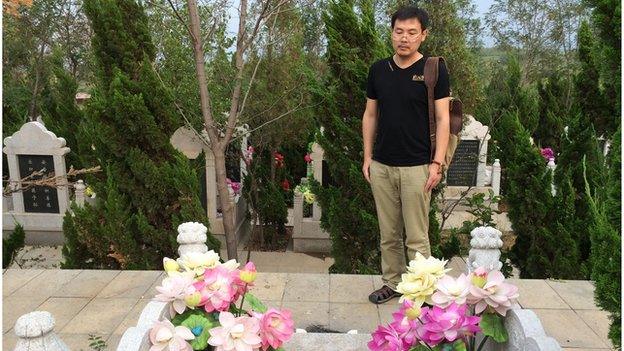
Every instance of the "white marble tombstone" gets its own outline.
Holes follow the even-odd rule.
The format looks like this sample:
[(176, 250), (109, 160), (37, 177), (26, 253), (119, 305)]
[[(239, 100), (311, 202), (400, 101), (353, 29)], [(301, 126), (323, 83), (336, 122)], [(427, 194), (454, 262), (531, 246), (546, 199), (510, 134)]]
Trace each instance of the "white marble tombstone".
[(462, 140), (479, 140), (481, 144), (479, 150), (479, 160), (478, 164), (476, 186), (484, 186), (491, 182), (486, 173), (486, 164), (487, 158), (488, 142), (491, 137), (489, 133), (489, 128), (478, 121), (471, 115), (467, 115), (467, 120), (463, 128), (460, 136)]
[[(21, 180), (34, 172), (44, 168), (47, 175), (53, 171), (57, 178), (55, 188), (32, 187), (25, 191), (17, 191), (12, 194), (12, 210), (4, 209), (3, 214), (3, 230), (13, 230), (16, 222), (21, 224), (27, 232), (53, 232), (57, 233), (62, 232), (63, 217), (68, 209), (69, 201), (69, 193), (65, 160), (65, 155), (71, 151), (67, 146), (64, 138), (58, 137), (52, 132), (47, 130), (44, 125), (38, 122), (27, 122), (16, 133), (4, 139), (4, 145), (3, 152), (7, 155), (9, 171), (9, 176), (13, 187), (22, 188)], [(46, 238), (36, 238), (35, 241), (46, 241)]]
[[(189, 159), (196, 159), (201, 152), (205, 152), (206, 189), (207, 203), (207, 216), (211, 225), (211, 233), (221, 235), (220, 239), (225, 240), (223, 236), (224, 232), (222, 219), (218, 214), (217, 209), (219, 201), (217, 189), (215, 159), (212, 151), (209, 145), (209, 139), (205, 129), (200, 136), (194, 131), (185, 126), (177, 129), (171, 137), (170, 141), (174, 148), (180, 151)], [(244, 220), (246, 209), (244, 201), (237, 201), (241, 198), (231, 192), (229, 200), (235, 204), (235, 224), (238, 232), (240, 230), (241, 225)], [(236, 129), (235, 137), (241, 137), (241, 149), (245, 149), (248, 142), (249, 127), (246, 124)], [(242, 179), (247, 171), (244, 161), (241, 160), (240, 174)]]

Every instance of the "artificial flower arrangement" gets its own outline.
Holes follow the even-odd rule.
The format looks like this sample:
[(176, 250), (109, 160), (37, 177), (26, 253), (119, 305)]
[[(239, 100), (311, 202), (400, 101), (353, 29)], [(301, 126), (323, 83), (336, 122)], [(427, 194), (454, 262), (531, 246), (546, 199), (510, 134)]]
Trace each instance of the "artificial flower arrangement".
[(541, 148), (540, 151), (541, 154), (547, 162), (552, 158), (554, 160), (555, 155), (553, 149), (548, 147), (546, 148)]
[[(503, 318), (519, 296), (517, 287), (506, 282), (502, 273), (498, 270), (490, 271), (480, 267), (468, 275), (462, 274), (456, 279), (446, 274), (450, 269), (445, 269), (446, 261), (432, 257), (426, 258), (417, 252), (415, 259), (410, 262), (406, 273), (402, 275), (402, 280), (397, 287), (397, 291), (403, 295), (399, 300), (401, 308), (393, 314), (393, 321), (387, 326), (380, 326), (372, 335), (373, 339), (368, 343), (369, 349), (375, 351), (480, 351), (488, 338), (492, 338), (495, 342), (505, 342), (508, 337), (503, 324)], [(476, 333), (483, 333), (484, 337), (477, 347), (476, 343)]]
[(307, 184), (302, 184), (298, 185), (295, 187), (295, 191), (301, 193), (304, 200), (307, 204), (312, 204), (314, 203), (316, 199), (314, 194), (311, 189), (310, 185), (306, 183)]
[[(290, 339), (294, 332), (294, 324), (290, 311), (268, 308), (247, 290), (253, 283), (257, 274), (253, 263), (249, 262), (241, 269), (236, 261), (232, 260), (222, 263), (218, 254), (211, 250), (205, 253), (191, 252), (183, 255), (177, 260), (164, 258), (163, 263), (167, 275), (156, 289), (159, 293), (153, 300), (169, 303), (171, 319), (156, 322), (150, 331), (149, 337), (152, 345), (149, 351), (180, 351), (201, 350), (224, 351), (283, 351), (282, 344)], [(252, 307), (248, 310), (242, 309), (245, 301)]]

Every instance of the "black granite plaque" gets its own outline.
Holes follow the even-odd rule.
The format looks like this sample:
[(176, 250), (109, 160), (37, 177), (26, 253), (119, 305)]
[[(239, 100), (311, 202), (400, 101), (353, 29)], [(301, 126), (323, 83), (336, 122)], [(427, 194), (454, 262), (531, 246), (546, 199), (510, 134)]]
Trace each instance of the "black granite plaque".
[[(23, 192), (25, 212), (36, 213), (59, 213), (59, 205), (57, 188), (45, 186), (34, 186), (28, 188)], [(44, 174), (54, 173), (54, 167), (53, 156), (45, 155), (18, 155), (19, 174), (22, 179), (29, 176), (34, 172), (44, 170)], [(42, 179), (41, 175), (27, 179), (32, 180)]]
[(461, 140), (457, 147), (452, 161), (447, 173), (447, 177), (446, 181), (448, 186), (476, 186), (477, 172), (479, 157), (479, 140)]

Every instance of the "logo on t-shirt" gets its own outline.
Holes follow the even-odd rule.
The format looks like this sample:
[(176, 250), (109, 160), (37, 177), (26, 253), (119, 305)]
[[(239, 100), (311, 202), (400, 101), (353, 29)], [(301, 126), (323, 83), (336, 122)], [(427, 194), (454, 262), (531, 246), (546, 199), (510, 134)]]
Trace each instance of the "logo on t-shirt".
[(424, 75), (413, 75), (412, 80), (415, 81), (424, 81)]

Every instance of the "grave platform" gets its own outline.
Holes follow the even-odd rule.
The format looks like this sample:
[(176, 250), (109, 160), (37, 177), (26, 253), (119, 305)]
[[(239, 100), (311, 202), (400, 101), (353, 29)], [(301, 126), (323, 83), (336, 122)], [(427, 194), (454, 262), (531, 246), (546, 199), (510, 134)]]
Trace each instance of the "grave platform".
[[(55, 269), (7, 269), (3, 274), (3, 350), (12, 350), (16, 341), (13, 326), (17, 318), (23, 314), (37, 310), (50, 311), (56, 320), (55, 330), (72, 350), (89, 350), (89, 334), (96, 334), (108, 343), (108, 350), (114, 350), (126, 328), (135, 326), (143, 308), (156, 293), (155, 287), (161, 284), (163, 271), (60, 270)], [(344, 333), (355, 328), (361, 334), (369, 334), (378, 324), (390, 322), (392, 313), (398, 308), (398, 298), (379, 306), (368, 302), (367, 297), (370, 292), (381, 285), (381, 277), (374, 275), (342, 275), (322, 273), (304, 273), (306, 265), (315, 266), (317, 271), (329, 266), (327, 259), (301, 254), (282, 257), (280, 253), (253, 253), (251, 259), (258, 263), (259, 275), (252, 292), (270, 306), (291, 309), (297, 328), (312, 329), (320, 327)], [(567, 281), (510, 279), (520, 290), (519, 304), (534, 311), (539, 317), (547, 334), (555, 338), (564, 350), (608, 350), (612, 348), (607, 336), (609, 323), (608, 314), (594, 305), (594, 285), (588, 281)], [(450, 264), (456, 276), (466, 264), (461, 258), (454, 258)], [(290, 261), (291, 272), (279, 272), (280, 261)]]

